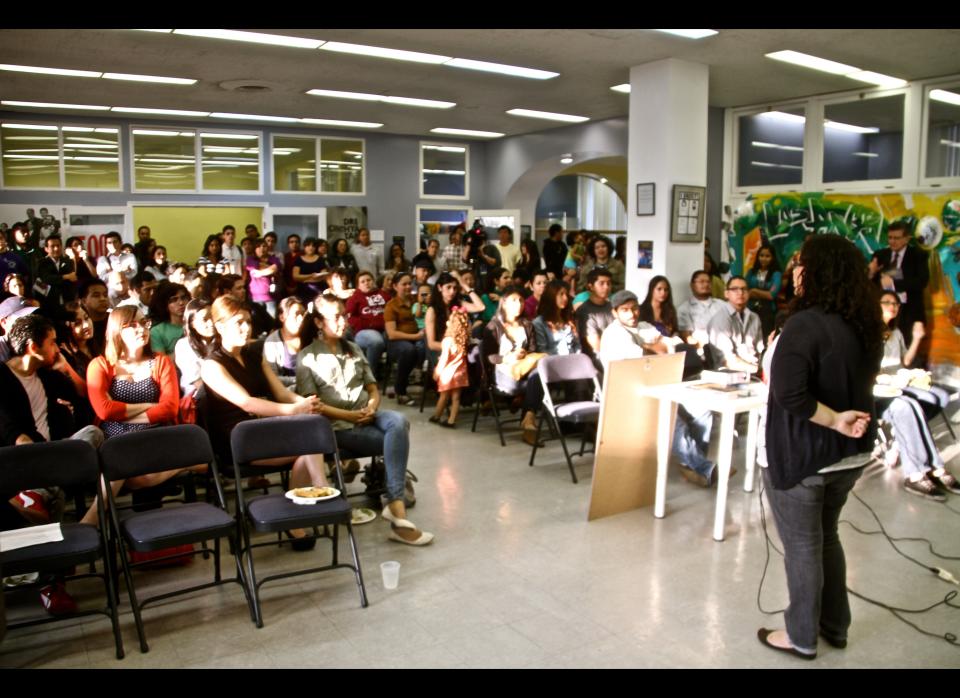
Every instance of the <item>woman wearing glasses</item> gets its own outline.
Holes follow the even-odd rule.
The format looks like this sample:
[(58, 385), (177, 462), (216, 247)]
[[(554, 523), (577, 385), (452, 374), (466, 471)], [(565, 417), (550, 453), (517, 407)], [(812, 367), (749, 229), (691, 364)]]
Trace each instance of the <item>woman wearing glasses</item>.
[[(151, 347), (151, 322), (134, 306), (122, 306), (112, 310), (107, 323), (104, 355), (92, 359), (87, 370), (88, 397), (106, 438), (163, 425), (174, 424), (178, 413), (179, 395), (176, 370), (171, 359), (163, 354), (156, 354)], [(125, 482), (130, 490), (156, 486), (177, 474), (179, 469), (135, 477)], [(97, 524), (96, 504), (86, 514), (80, 523)], [(116, 494), (124, 481), (115, 481), (110, 484)], [(205, 464), (190, 469), (205, 470)]]
[(153, 323), (150, 339), (153, 351), (173, 356), (177, 341), (184, 336), (184, 315), (187, 303), (191, 300), (190, 295), (186, 288), (180, 284), (170, 283), (161, 283), (156, 290), (150, 304), (150, 318)]

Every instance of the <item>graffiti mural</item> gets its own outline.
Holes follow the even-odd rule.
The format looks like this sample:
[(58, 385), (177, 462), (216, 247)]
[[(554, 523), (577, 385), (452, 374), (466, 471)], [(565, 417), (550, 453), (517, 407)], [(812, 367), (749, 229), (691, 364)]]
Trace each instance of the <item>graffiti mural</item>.
[(807, 236), (815, 234), (838, 234), (853, 242), (869, 260), (875, 250), (886, 246), (886, 232), (890, 223), (900, 220), (910, 223), (915, 243), (929, 253), (930, 279), (926, 300), (928, 323), (932, 332), (930, 361), (960, 365), (960, 192), (946, 192), (941, 194), (893, 194), (855, 195), (812, 193), (769, 194), (752, 197), (737, 208), (728, 237), (731, 273), (744, 274), (753, 265), (755, 254), (764, 240), (773, 244), (782, 267), (802, 245)]

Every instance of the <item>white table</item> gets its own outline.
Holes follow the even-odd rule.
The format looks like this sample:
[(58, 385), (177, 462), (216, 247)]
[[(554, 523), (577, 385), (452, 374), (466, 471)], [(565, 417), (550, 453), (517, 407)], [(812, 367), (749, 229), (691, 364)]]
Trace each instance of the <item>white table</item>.
[[(734, 421), (738, 413), (749, 412), (745, 460), (746, 464), (744, 491), (753, 492), (757, 441), (757, 427), (760, 410), (765, 408), (767, 400), (766, 386), (760, 383), (751, 384), (740, 392), (726, 392), (692, 387), (703, 381), (691, 381), (683, 383), (644, 387), (641, 394), (659, 400), (657, 440), (657, 472), (654, 514), (657, 518), (664, 518), (668, 463), (673, 439), (670, 428), (672, 403), (682, 403), (708, 409), (721, 415), (721, 425), (717, 467), (718, 476), (717, 499), (714, 523), (713, 538), (718, 541), (724, 540), (725, 513), (733, 446)], [(745, 396), (739, 393), (748, 392)]]

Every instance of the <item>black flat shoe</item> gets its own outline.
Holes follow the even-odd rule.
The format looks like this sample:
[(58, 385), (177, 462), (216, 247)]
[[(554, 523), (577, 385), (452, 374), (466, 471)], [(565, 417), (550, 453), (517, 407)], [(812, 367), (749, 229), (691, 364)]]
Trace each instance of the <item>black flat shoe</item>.
[(451, 429), (455, 429), (456, 427), (456, 423), (454, 423), (443, 421), (439, 421), (439, 426)]
[(440, 422), (440, 417), (439, 417), (435, 415), (429, 418), (428, 421), (435, 424), (439, 424)]
[(820, 635), (829, 645), (837, 649), (845, 649), (847, 646), (847, 639), (837, 639), (830, 636), (822, 632), (821, 631)]
[(301, 552), (305, 551), (309, 551), (315, 548), (317, 540), (315, 537), (307, 537), (299, 538), (295, 537), (288, 531), (284, 531), (284, 535), (291, 540), (291, 548), (295, 551)]
[(809, 654), (800, 651), (792, 647), (786, 648), (777, 646), (771, 643), (768, 638), (775, 630), (760, 628), (757, 633), (758, 640), (764, 645), (774, 650), (794, 656), (808, 661), (816, 659), (817, 653)]

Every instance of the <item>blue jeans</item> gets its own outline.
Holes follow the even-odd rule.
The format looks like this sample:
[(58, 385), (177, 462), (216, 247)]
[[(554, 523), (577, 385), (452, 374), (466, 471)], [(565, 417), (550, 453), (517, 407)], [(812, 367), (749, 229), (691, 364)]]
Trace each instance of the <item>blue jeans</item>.
[(335, 432), (338, 448), (344, 449), (357, 456), (384, 456), (387, 496), (388, 502), (403, 500), (405, 481), (410, 444), (409, 437), (410, 425), (406, 417), (399, 412), (381, 410), (376, 413), (373, 423)]
[(412, 341), (408, 340), (392, 340), (387, 342), (387, 353), (390, 360), (396, 362), (396, 372), (395, 389), (398, 396), (407, 394), (410, 374), (414, 368), (422, 366), (425, 354), (425, 340)]
[(678, 404), (672, 451), (681, 462), (702, 475), (710, 481), (715, 465), (706, 457), (713, 424), (714, 413), (710, 410), (696, 411), (693, 415), (682, 404)]
[(381, 357), (386, 348), (386, 341), (382, 332), (377, 330), (367, 329), (359, 331), (355, 336), (354, 341), (363, 351), (372, 371), (377, 374)]
[(839, 517), (848, 495), (863, 471), (863, 467), (811, 476), (788, 490), (774, 490), (766, 468), (763, 472), (765, 489), (784, 549), (784, 560), (790, 603), (785, 612), (786, 630), (793, 646), (801, 651), (812, 653), (816, 651), (819, 632), (835, 641), (846, 640), (851, 617), (846, 585), (845, 558), (838, 532)]
[(932, 469), (944, 468), (944, 463), (930, 431), (923, 408), (919, 402), (906, 394), (892, 399), (883, 411), (881, 417), (892, 425), (896, 442), (900, 453), (903, 475), (908, 476), (920, 474)]

